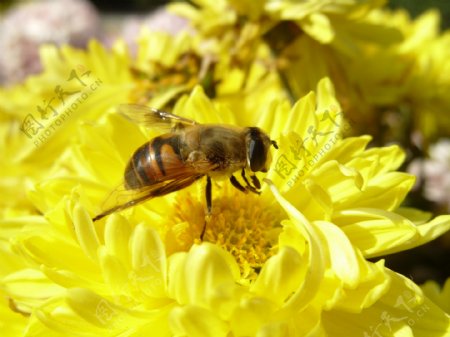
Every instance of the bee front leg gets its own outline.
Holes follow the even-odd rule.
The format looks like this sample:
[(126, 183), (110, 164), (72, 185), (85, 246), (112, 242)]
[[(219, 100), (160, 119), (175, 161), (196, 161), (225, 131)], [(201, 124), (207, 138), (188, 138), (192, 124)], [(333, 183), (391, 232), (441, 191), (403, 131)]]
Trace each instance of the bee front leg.
[(236, 178), (235, 176), (231, 175), (230, 180), (231, 184), (240, 191), (244, 193), (246, 193), (249, 191), (243, 186), (242, 186)]
[(256, 189), (261, 189), (261, 184), (259, 180), (256, 175), (252, 175), (249, 177), (251, 177), (253, 185)]
[[(251, 176), (252, 182), (253, 182), (255, 186), (252, 186), (249, 182), (245, 174), (245, 169), (243, 168), (241, 172), (241, 175), (246, 184), (246, 189), (247, 189), (256, 194), (258, 194), (262, 193), (257, 190), (258, 189), (260, 188), (260, 184), (258, 178), (254, 175)], [(255, 181), (256, 179), (256, 183), (255, 185)]]

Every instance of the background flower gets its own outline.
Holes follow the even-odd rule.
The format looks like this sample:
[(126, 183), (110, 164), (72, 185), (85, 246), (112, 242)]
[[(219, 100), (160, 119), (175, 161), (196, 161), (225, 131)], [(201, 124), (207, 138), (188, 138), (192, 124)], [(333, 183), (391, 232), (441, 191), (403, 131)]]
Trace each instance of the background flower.
[(0, 29), (2, 33), (0, 39), (0, 48), (5, 51), (0, 55), (0, 83), (9, 85), (23, 81), (27, 76), (38, 73), (42, 70), (42, 65), (38, 56), (40, 46), (44, 44), (53, 44), (57, 45), (68, 44), (79, 47), (85, 47), (91, 38), (99, 36), (100, 20), (97, 11), (88, 1), (80, 0), (64, 0), (62, 1), (41, 1), (34, 3), (23, 4), (7, 13), (0, 23)]

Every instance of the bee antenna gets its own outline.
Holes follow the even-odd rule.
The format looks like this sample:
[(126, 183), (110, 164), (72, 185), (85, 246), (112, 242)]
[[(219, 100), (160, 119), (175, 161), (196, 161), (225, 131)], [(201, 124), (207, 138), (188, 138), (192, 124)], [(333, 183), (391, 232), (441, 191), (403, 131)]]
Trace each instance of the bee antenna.
[(271, 144), (273, 145), (275, 149), (278, 149), (278, 146), (276, 141), (275, 140), (271, 140)]

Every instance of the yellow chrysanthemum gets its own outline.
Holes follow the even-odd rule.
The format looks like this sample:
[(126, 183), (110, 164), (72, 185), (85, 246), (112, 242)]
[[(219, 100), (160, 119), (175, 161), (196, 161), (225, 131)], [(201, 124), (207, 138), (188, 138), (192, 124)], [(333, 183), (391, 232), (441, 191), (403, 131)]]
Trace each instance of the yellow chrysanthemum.
[(196, 29), (207, 36), (211, 36), (222, 33), (233, 27), (239, 27), (244, 25), (248, 22), (259, 25), (263, 28), (262, 32), (274, 26), (281, 21), (293, 21), (304, 31), (318, 40), (325, 43), (329, 42), (334, 36), (332, 19), (336, 19), (336, 25), (340, 20), (353, 19), (362, 16), (370, 10), (379, 7), (384, 4), (385, 0), (359, 1), (330, 1), (312, 2), (267, 0), (258, 2), (250, 1), (241, 1), (229, 0), (211, 1), (195, 0), (192, 4), (178, 3), (170, 6), (170, 9), (188, 18)]
[(371, 133), (381, 145), (394, 141), (410, 146), (410, 134), (417, 130), (429, 138), (445, 135), (450, 125), (439, 117), (450, 105), (448, 98), (448, 77), (449, 44), (448, 33), (440, 34), (438, 13), (432, 10), (413, 21), (405, 11), (392, 11), (382, 7), (386, 1), (327, 1), (313, 2), (291, 1), (243, 1), (223, 0), (219, 1), (196, 1), (171, 5), (171, 9), (189, 19), (196, 32), (204, 42), (203, 46), (230, 69), (239, 68), (246, 74), (250, 66), (256, 63), (263, 65), (266, 74), (277, 74), (281, 83), (293, 102), (309, 92), (322, 77), (330, 77), (336, 86), (338, 96), (347, 114), (355, 123), (355, 134)]
[(406, 336), (440, 336), (450, 332), (450, 318), (423, 295), (420, 289), (409, 280), (385, 268), (382, 260), (372, 264), (364, 259), (408, 248), (433, 239), (450, 228), (450, 216), (443, 216), (431, 221), (414, 224), (407, 216), (413, 217), (414, 211), (398, 207), (413, 182), (411, 176), (394, 171), (404, 158), (398, 147), (364, 149), (369, 137), (341, 139), (345, 126), (329, 80), (322, 80), (316, 94), (311, 93), (291, 107), (287, 102), (277, 102), (248, 112), (244, 101), (240, 111), (229, 110), (229, 102), (210, 101), (199, 87), (177, 102), (173, 112), (203, 123), (219, 123), (260, 126), (280, 143), (261, 196), (245, 195), (221, 182), (214, 186), (213, 213), (202, 242), (199, 238), (204, 221), (204, 191), (201, 183), (92, 223), (91, 219), (97, 212), (103, 198), (121, 179), (127, 161), (135, 149), (156, 133), (140, 129), (116, 114), (108, 114), (97, 123), (84, 123), (79, 126), (73, 143), (54, 166), (55, 178), (40, 182), (29, 195), (34, 205), (44, 216), (11, 220), (5, 220), (5, 224), (21, 223), (20, 230), (11, 232), (13, 253), (22, 258), (27, 267), (3, 277), (2, 284), (16, 311), (29, 316), (26, 335), (65, 334), (108, 336), (118, 335), (137, 336), (148, 334), (163, 336), (238, 336), (369, 335), (375, 332), (388, 336), (401, 333)]
[[(378, 137), (384, 136), (383, 142), (401, 141), (405, 144), (409, 143), (410, 134), (417, 131), (429, 138), (435, 139), (440, 135), (446, 135), (449, 126), (447, 119), (441, 117), (442, 111), (448, 110), (450, 103), (447, 93), (449, 89), (449, 48), (450, 42), (448, 33), (440, 34), (439, 30), (440, 20), (438, 12), (431, 10), (412, 20), (406, 11), (394, 11), (381, 10), (372, 12), (368, 19), (372, 24), (385, 25), (387, 30), (386, 35), (391, 36), (400, 34), (401, 38), (389, 44), (369, 44), (364, 40), (359, 44), (360, 54), (347, 64), (347, 71), (353, 82), (357, 84), (361, 105), (356, 101), (350, 104), (347, 116), (357, 120), (363, 108), (368, 116), (361, 116), (363, 121), (370, 117), (378, 122), (367, 130)], [(386, 125), (390, 134), (381, 135), (382, 129), (379, 125)]]
[[(291, 1), (243, 1), (224, 0), (220, 1), (194, 1), (193, 4), (179, 3), (173, 4), (169, 8), (179, 14), (188, 18), (205, 45), (220, 62), (228, 64), (227, 69), (238, 68), (243, 71), (244, 78), (253, 64), (258, 64), (266, 76), (275, 76), (293, 103), (316, 86), (321, 78), (330, 77), (335, 84), (339, 99), (344, 105), (344, 110), (352, 113), (351, 118), (357, 123), (359, 135), (368, 132), (376, 117), (371, 112), (359, 90), (366, 87), (364, 78), (360, 79), (349, 70), (353, 63), (359, 64), (366, 48), (376, 47), (382, 49), (402, 42), (402, 32), (397, 28), (384, 21), (371, 18), (386, 1), (327, 1), (313, 2)], [(365, 72), (378, 66), (374, 64), (364, 64), (365, 68), (357, 75), (364, 76)], [(387, 72), (396, 70), (387, 66)]]

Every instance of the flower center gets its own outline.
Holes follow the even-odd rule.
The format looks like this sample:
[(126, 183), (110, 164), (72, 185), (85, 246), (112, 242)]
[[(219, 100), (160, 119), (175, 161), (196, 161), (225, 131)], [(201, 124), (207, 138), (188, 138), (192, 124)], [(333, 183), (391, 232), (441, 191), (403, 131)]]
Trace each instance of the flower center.
[(245, 194), (225, 184), (221, 189), (215, 188), (217, 196), (213, 201), (212, 213), (210, 217), (205, 217), (205, 204), (200, 201), (205, 198), (186, 191), (180, 191), (176, 197), (175, 208), (175, 221), (168, 225), (166, 236), (166, 245), (169, 253), (189, 250), (192, 244), (201, 242), (200, 235), (206, 225), (203, 240), (219, 245), (234, 256), (241, 270), (242, 279), (252, 280), (256, 277), (265, 261), (271, 256), (275, 254), (277, 249), (278, 235), (281, 230), (280, 222), (282, 218), (282, 212), (275, 206), (269, 205), (259, 196), (252, 193)]

